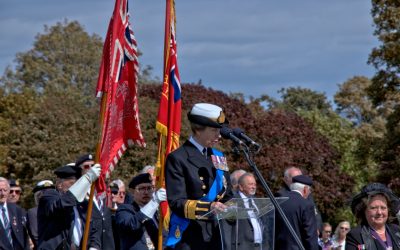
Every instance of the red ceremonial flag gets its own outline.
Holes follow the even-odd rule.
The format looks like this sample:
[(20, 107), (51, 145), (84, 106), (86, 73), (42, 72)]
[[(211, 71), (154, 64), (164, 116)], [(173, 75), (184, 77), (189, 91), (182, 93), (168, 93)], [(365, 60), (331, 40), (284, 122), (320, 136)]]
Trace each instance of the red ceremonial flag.
[(175, 10), (173, 1), (167, 1), (166, 21), (164, 53), (164, 79), (162, 89), (162, 93), (160, 102), (156, 127), (160, 138), (158, 148), (158, 158), (157, 167), (159, 168), (158, 175), (160, 186), (162, 185), (164, 177), (164, 168), (166, 156), (179, 146), (179, 142), (181, 123), (181, 89), (179, 73), (177, 62), (177, 46), (175, 32)]
[[(181, 123), (181, 89), (179, 73), (177, 62), (177, 47), (175, 29), (175, 17), (174, 0), (167, 0), (166, 11), (165, 37), (164, 52), (164, 78), (156, 128), (159, 134), (158, 154), (157, 165), (156, 163), (157, 171), (158, 187), (164, 186), (165, 160), (169, 153), (179, 147), (179, 142)], [(166, 202), (161, 202), (162, 218), (160, 225), (167, 215), (168, 207)]]
[(116, 0), (113, 15), (110, 21), (104, 46), (102, 59), (97, 86), (97, 97), (103, 97), (100, 109), (102, 116), (101, 129), (101, 135), (98, 148), (98, 160), (102, 167), (101, 175), (96, 186), (98, 192), (105, 191), (105, 177), (111, 173), (127, 147), (134, 144), (145, 146), (145, 142), (140, 129), (138, 101), (137, 96), (138, 63), (137, 52), (137, 45), (129, 21), (128, 4), (127, 0)]

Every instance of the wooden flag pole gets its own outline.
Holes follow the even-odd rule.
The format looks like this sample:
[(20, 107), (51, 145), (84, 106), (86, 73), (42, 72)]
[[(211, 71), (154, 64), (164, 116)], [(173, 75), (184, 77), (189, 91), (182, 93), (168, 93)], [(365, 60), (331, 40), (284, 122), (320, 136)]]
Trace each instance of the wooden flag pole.
[[(86, 217), (85, 225), (84, 229), (84, 233), (82, 241), (82, 248), (80, 249), (87, 249), (87, 244), (89, 233), (91, 216), (92, 216), (93, 205), (93, 201), (95, 186), (95, 182), (91, 184), (90, 194), (89, 196), (88, 207)], [(101, 101), (101, 105), (100, 120), (99, 118), (100, 124), (100, 129), (98, 142), (96, 147), (95, 162), (95, 163), (99, 163), (100, 153), (100, 148), (102, 136), (102, 125), (104, 121), (104, 116), (106, 105), (107, 97), (107, 93), (103, 93)]]

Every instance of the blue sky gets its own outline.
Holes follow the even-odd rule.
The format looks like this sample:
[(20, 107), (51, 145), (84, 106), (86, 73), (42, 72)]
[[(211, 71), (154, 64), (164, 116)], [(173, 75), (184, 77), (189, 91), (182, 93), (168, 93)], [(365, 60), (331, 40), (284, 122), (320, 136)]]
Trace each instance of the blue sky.
[[(263, 94), (277, 96), (277, 91), (283, 87), (298, 86), (324, 92), (330, 100), (338, 89), (337, 85), (356, 75), (371, 77), (374, 73), (374, 69), (366, 63), (371, 49), (379, 44), (373, 33), (373, 24), (370, 14), (371, 2), (366, 0), (246, 0), (176, 0), (177, 22), (178, 62), (182, 83), (202, 81), (203, 85), (227, 92), (239, 92), (257, 97)], [(1, 75), (7, 65), (12, 65), (16, 53), (27, 51), (32, 47), (35, 35), (43, 32), (44, 25), (52, 25), (65, 19), (79, 21), (90, 34), (95, 33), (104, 38), (114, 5), (113, 0), (70, 0), (66, 1), (54, 0), (1, 0), (0, 5), (0, 71)], [(160, 76), (162, 71), (165, 0), (129, 0), (132, 25), (135, 33), (139, 48), (143, 53), (139, 63), (153, 66), (155, 75)]]

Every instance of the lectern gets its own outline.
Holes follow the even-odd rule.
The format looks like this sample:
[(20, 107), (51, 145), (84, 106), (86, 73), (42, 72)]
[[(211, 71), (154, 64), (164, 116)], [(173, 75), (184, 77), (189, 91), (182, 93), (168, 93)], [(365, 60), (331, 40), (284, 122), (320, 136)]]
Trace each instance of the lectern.
[[(212, 211), (203, 216), (203, 219), (214, 219), (218, 220), (221, 236), (221, 240), (224, 250), (234, 250), (263, 249), (274, 249), (275, 209), (269, 198), (234, 198), (224, 203), (229, 207), (221, 212)], [(258, 223), (261, 234), (262, 242), (259, 244), (254, 244), (253, 228), (252, 223)], [(289, 198), (286, 197), (275, 198), (280, 204)]]

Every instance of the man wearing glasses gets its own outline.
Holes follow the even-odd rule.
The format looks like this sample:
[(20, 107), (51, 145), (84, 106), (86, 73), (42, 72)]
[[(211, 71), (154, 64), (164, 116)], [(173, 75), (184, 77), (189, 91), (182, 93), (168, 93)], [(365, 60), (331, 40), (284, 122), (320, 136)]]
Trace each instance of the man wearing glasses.
[(332, 230), (332, 226), (328, 223), (324, 223), (323, 226), (323, 228), (321, 234), (321, 238), (319, 238), (318, 243), (322, 250), (331, 250), (333, 245), (333, 243), (331, 239)]
[(7, 202), (12, 203), (19, 203), (20, 198), (22, 193), (22, 190), (20, 186), (19, 181), (14, 179), (10, 179), (9, 182), (10, 187), (10, 191)]
[(166, 191), (162, 188), (156, 191), (152, 183), (152, 178), (150, 174), (146, 173), (134, 176), (129, 184), (129, 190), (133, 197), (133, 202), (129, 204), (120, 204), (115, 215), (115, 220), (120, 240), (121, 249), (155, 249), (158, 243), (158, 224), (155, 216), (159, 206), (159, 203), (166, 200)]
[(10, 186), (8, 181), (6, 178), (0, 177), (0, 249), (30, 249), (29, 246), (28, 234), (25, 226), (26, 220), (25, 213), (17, 204), (6, 202), (10, 192)]
[[(94, 196), (92, 214), (94, 231), (93, 236), (96, 239), (93, 244), (93, 247), (97, 249), (103, 249), (114, 250), (115, 248), (113, 232), (112, 230), (108, 230), (112, 227), (112, 219), (111, 217), (112, 213), (110, 209), (106, 206), (104, 198), (99, 197), (95, 194)], [(86, 154), (79, 157), (75, 162), (75, 166), (80, 167), (83, 175), (87, 173), (94, 164), (94, 156), (91, 154)], [(88, 199), (89, 193), (86, 198)]]

